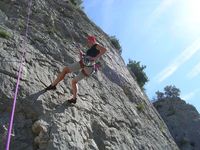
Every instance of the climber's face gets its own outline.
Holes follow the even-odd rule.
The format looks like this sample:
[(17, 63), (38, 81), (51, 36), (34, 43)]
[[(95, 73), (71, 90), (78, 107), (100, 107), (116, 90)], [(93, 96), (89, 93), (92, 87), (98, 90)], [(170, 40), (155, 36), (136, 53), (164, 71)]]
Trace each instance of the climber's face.
[(96, 42), (96, 38), (93, 36), (88, 36), (87, 39), (87, 43), (89, 47), (93, 46)]
[(90, 41), (87, 41), (87, 43), (88, 47), (92, 47), (95, 43)]

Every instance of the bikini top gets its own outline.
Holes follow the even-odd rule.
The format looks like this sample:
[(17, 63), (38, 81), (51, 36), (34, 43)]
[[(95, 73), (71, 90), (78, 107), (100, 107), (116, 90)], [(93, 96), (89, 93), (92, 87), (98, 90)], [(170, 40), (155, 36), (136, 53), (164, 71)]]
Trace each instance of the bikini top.
[(101, 51), (96, 48), (97, 44), (94, 44), (93, 46), (86, 51), (86, 55), (92, 57), (96, 57), (100, 52)]

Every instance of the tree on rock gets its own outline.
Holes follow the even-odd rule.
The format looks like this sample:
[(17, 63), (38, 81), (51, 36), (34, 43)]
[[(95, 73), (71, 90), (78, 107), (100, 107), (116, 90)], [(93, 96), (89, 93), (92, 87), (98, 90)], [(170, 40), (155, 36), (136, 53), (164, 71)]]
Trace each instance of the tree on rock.
[(167, 97), (168, 98), (176, 98), (180, 96), (180, 89), (176, 88), (174, 85), (170, 85), (168, 87), (167, 85), (164, 89), (166, 98)]
[(169, 85), (164, 88), (164, 93), (159, 91), (156, 92), (155, 95), (156, 93), (157, 100), (168, 99), (176, 98), (180, 98), (180, 91), (181, 93), (180, 88), (179, 90), (176, 86), (172, 85)]

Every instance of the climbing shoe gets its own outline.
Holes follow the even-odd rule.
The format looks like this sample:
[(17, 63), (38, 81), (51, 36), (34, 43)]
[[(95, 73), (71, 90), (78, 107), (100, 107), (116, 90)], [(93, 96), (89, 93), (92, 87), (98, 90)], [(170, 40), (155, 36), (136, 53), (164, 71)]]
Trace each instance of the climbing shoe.
[(68, 100), (68, 103), (72, 104), (73, 102), (75, 105), (77, 98), (70, 98), (72, 99)]
[(52, 85), (48, 86), (46, 89), (45, 87), (45, 91), (52, 90), (56, 90), (56, 86), (55, 85), (53, 86)]

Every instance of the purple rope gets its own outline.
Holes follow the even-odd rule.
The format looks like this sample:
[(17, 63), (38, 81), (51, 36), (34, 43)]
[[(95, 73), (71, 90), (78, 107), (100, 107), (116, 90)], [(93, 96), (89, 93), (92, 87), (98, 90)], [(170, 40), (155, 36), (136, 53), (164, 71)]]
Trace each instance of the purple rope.
[[(23, 66), (23, 65), (25, 62), (26, 50), (24, 50), (21, 60), (19, 71), (18, 70), (18, 75), (16, 87), (14, 97), (12, 109), (9, 125), (9, 127), (7, 135), (6, 150), (9, 150), (11, 137), (13, 125), (14, 117), (15, 109), (16, 105), (16, 101), (19, 89), (20, 80), (22, 76)], [(28, 8), (28, 13), (26, 27), (26, 31), (25, 38), (27, 38), (28, 34), (29, 20), (30, 16), (29, 18), (31, 12), (32, 0), (30, 0), (28, 4), (29, 5)]]

